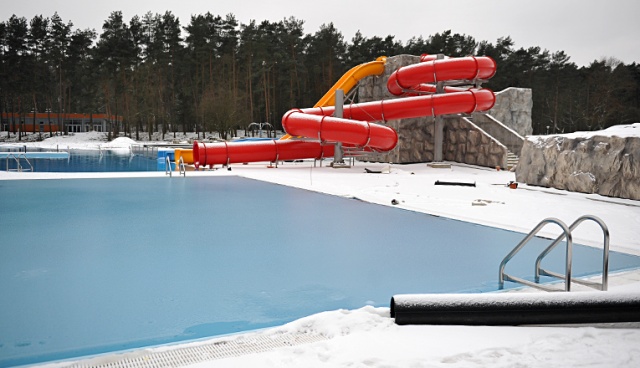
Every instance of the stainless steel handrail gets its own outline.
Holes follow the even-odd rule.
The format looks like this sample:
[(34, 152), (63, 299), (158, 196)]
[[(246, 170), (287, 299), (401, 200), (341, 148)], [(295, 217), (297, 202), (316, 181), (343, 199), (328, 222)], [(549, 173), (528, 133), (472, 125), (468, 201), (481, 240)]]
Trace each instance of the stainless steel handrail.
[(504, 271), (507, 263), (545, 226), (549, 224), (557, 224), (563, 231), (562, 238), (566, 238), (566, 258), (565, 262), (566, 266), (565, 285), (565, 291), (570, 291), (572, 262), (572, 237), (571, 232), (564, 222), (556, 218), (548, 218), (543, 220), (504, 258), (500, 264), (499, 271), (499, 289), (503, 289), (505, 280), (517, 282), (530, 286), (548, 291), (552, 290), (536, 283), (532, 282), (506, 274)]
[(168, 174), (171, 178), (172, 176), (172, 170), (171, 161), (169, 155), (166, 155), (165, 158), (165, 175), (167, 175)]
[[(586, 281), (573, 278), (571, 281), (576, 283), (595, 288), (599, 290), (606, 291), (608, 288), (609, 240), (610, 236), (608, 228), (601, 218), (591, 215), (584, 215), (579, 218), (569, 226), (569, 231), (572, 232), (583, 222), (589, 220), (596, 222), (601, 227), (604, 236), (603, 243), (602, 279), (601, 283)], [(536, 283), (539, 282), (540, 275), (554, 277), (562, 279), (565, 275), (543, 269), (541, 265), (542, 260), (561, 242), (564, 237), (563, 233), (537, 257), (535, 264), (535, 279)]]
[(182, 156), (179, 158), (178, 167), (180, 174), (186, 177), (186, 165)]
[(29, 160), (26, 156), (27, 155), (22, 155), (25, 161), (26, 161), (30, 168), (29, 171), (33, 172), (33, 166)]

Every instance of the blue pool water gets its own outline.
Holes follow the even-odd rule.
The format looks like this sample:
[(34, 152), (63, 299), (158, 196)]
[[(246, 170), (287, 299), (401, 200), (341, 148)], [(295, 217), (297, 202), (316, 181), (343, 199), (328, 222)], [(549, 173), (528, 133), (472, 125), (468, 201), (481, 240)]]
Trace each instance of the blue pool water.
[[(41, 362), (199, 338), (278, 325), (315, 313), (342, 308), (353, 309), (366, 305), (387, 306), (392, 295), (406, 293), (484, 292), (497, 290), (498, 263), (523, 238), (523, 234), (236, 177), (160, 178), (0, 181), (0, 367)], [(537, 238), (508, 264), (509, 274), (532, 277), (534, 256), (549, 243)], [(590, 247), (575, 246), (574, 272), (576, 276), (600, 272), (601, 252)], [(612, 271), (640, 267), (640, 258), (613, 252), (610, 261)], [(560, 248), (544, 261), (547, 269), (562, 271), (563, 253)]]
[[(150, 158), (140, 155), (133, 155), (116, 151), (104, 150), (100, 151), (96, 150), (69, 150), (69, 159), (29, 159), (34, 172), (124, 172), (147, 171), (158, 171), (158, 161), (154, 158)], [(6, 170), (7, 163), (10, 170), (15, 170), (17, 166), (15, 160), (11, 159), (0, 158), (0, 170)], [(20, 163), (23, 168), (28, 167), (23, 159)], [(34, 148), (29, 148), (29, 152), (38, 150)]]

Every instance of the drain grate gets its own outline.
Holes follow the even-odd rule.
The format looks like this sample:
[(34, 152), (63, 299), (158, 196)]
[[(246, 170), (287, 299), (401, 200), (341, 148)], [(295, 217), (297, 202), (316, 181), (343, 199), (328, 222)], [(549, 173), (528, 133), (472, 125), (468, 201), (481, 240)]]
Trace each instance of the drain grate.
[(195, 364), (213, 360), (240, 356), (268, 351), (278, 348), (310, 343), (327, 340), (325, 336), (318, 334), (295, 334), (279, 333), (266, 335), (241, 336), (232, 340), (218, 340), (198, 345), (170, 348), (160, 351), (141, 350), (126, 353), (103, 356), (73, 362), (67, 367), (80, 368), (140, 368), (177, 367)]

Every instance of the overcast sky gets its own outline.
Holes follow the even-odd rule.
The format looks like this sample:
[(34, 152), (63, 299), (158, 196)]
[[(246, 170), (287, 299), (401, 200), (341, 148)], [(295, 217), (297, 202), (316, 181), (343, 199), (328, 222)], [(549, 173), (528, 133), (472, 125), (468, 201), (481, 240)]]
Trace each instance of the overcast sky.
[(474, 37), (478, 41), (486, 40), (495, 44), (497, 38), (511, 36), (516, 48), (538, 46), (553, 52), (561, 50), (570, 56), (572, 61), (580, 66), (605, 57), (613, 57), (625, 63), (640, 62), (640, 0), (534, 0), (528, 1), (506, 0), (403, 0), (389, 1), (371, 0), (367, 1), (329, 0), (314, 2), (302, 0), (114, 0), (98, 1), (76, 0), (3, 0), (0, 10), (0, 20), (7, 21), (13, 14), (29, 19), (39, 14), (49, 17), (57, 11), (65, 22), (71, 21), (76, 29), (94, 28), (100, 35), (102, 25), (112, 11), (121, 10), (127, 22), (135, 15), (143, 16), (146, 12), (161, 13), (169, 10), (179, 18), (182, 26), (188, 25), (191, 14), (203, 14), (208, 11), (215, 15), (234, 14), (240, 23), (265, 20), (278, 21), (290, 16), (305, 21), (305, 33), (315, 33), (321, 25), (332, 22), (349, 42), (358, 30), (366, 37), (394, 35), (398, 41), (405, 42), (414, 36), (426, 37), (446, 30)]

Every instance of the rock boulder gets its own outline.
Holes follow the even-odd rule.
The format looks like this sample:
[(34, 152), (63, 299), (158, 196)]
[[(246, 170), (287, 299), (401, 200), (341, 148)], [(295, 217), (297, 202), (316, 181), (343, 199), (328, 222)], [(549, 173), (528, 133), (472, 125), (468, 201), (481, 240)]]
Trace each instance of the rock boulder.
[[(640, 123), (622, 127), (638, 130), (638, 135), (633, 134), (615, 135), (608, 130), (587, 134), (572, 134), (549, 136), (536, 136), (528, 137), (524, 144), (516, 171), (516, 180), (528, 184), (585, 193), (595, 193), (607, 196), (640, 200)], [(612, 128), (620, 132), (620, 126)]]

